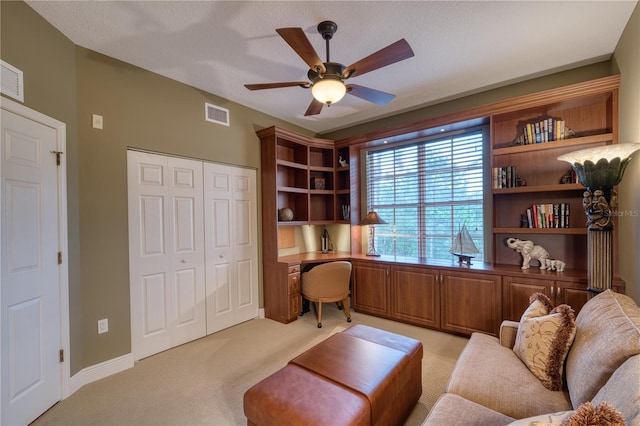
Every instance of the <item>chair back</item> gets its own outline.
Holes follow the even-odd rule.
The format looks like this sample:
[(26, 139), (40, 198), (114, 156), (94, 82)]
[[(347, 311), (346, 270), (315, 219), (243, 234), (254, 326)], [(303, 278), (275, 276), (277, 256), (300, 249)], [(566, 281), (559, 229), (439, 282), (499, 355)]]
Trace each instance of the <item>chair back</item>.
[(317, 265), (307, 272), (303, 272), (302, 277), (302, 294), (308, 296), (316, 298), (333, 298), (349, 294), (349, 289), (352, 266), (350, 262), (346, 261), (336, 261)]

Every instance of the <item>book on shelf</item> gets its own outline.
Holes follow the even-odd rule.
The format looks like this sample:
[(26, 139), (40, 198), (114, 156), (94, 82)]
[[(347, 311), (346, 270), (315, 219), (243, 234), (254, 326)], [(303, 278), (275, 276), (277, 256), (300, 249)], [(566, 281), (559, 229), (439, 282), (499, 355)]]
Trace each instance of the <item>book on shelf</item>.
[(560, 203), (558, 204), (546, 203), (534, 204), (526, 210), (526, 215), (529, 228), (569, 228), (569, 213), (570, 209), (568, 203)]
[(564, 120), (548, 117), (531, 121), (524, 124), (522, 132), (517, 136), (514, 142), (515, 145), (523, 145), (536, 144), (562, 140), (573, 137), (575, 137), (575, 133), (571, 129), (567, 128)]
[(506, 166), (504, 167), (494, 167), (492, 170), (492, 184), (494, 189), (509, 188), (516, 187), (518, 182), (517, 177), (516, 170), (516, 166)]

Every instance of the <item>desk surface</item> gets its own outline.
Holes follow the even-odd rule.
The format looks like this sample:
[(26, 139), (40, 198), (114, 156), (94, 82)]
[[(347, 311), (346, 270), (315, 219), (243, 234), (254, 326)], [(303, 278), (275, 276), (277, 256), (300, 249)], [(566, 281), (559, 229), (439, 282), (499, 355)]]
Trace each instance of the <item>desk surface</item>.
[[(460, 271), (490, 273), (502, 275), (518, 276), (536, 278), (547, 278), (557, 281), (586, 282), (586, 272), (582, 270), (567, 270), (561, 272), (542, 270), (536, 267), (530, 269), (522, 270), (518, 265), (497, 265), (493, 266), (489, 263), (484, 263), (480, 261), (473, 262), (472, 266), (461, 265), (454, 261), (427, 261), (415, 258), (403, 258), (391, 256), (372, 257), (361, 254), (353, 254), (346, 252), (331, 252), (324, 254), (318, 251), (278, 257), (278, 262), (285, 263), (291, 265), (321, 263), (342, 260), (363, 260), (397, 265), (431, 267)], [(617, 276), (615, 280), (618, 286), (623, 283)]]
[(279, 257), (277, 262), (289, 263), (287, 264), (310, 263), (320, 263), (341, 260), (350, 260), (354, 257), (348, 252), (335, 252), (323, 253), (319, 251), (314, 252), (309, 252)]

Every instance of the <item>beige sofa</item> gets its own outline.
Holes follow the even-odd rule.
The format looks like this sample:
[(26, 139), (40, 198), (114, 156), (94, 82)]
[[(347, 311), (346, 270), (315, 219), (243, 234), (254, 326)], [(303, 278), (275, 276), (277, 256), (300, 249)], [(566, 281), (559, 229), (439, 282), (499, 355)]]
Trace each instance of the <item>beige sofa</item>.
[(499, 338), (477, 333), (473, 334), (459, 358), (446, 389), (429, 414), (423, 425), (528, 425), (532, 420), (545, 421), (551, 424), (560, 424), (587, 400), (597, 407), (603, 401), (613, 406), (624, 418), (627, 425), (640, 426), (640, 309), (632, 299), (627, 296), (607, 290), (588, 301), (576, 318), (575, 336), (564, 365), (565, 381), (561, 391), (549, 391), (512, 350), (519, 322), (503, 321)]

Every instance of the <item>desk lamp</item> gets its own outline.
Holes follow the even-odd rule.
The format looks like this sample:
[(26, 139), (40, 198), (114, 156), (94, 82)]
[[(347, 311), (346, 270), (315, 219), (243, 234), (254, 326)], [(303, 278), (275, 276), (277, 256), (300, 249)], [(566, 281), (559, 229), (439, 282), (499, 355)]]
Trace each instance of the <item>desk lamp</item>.
[(376, 251), (375, 246), (375, 235), (374, 237), (375, 229), (374, 231), (375, 225), (388, 223), (382, 219), (376, 212), (370, 211), (366, 216), (360, 223), (360, 225), (369, 225), (368, 253), (365, 255), (370, 256), (380, 256), (380, 254)]

